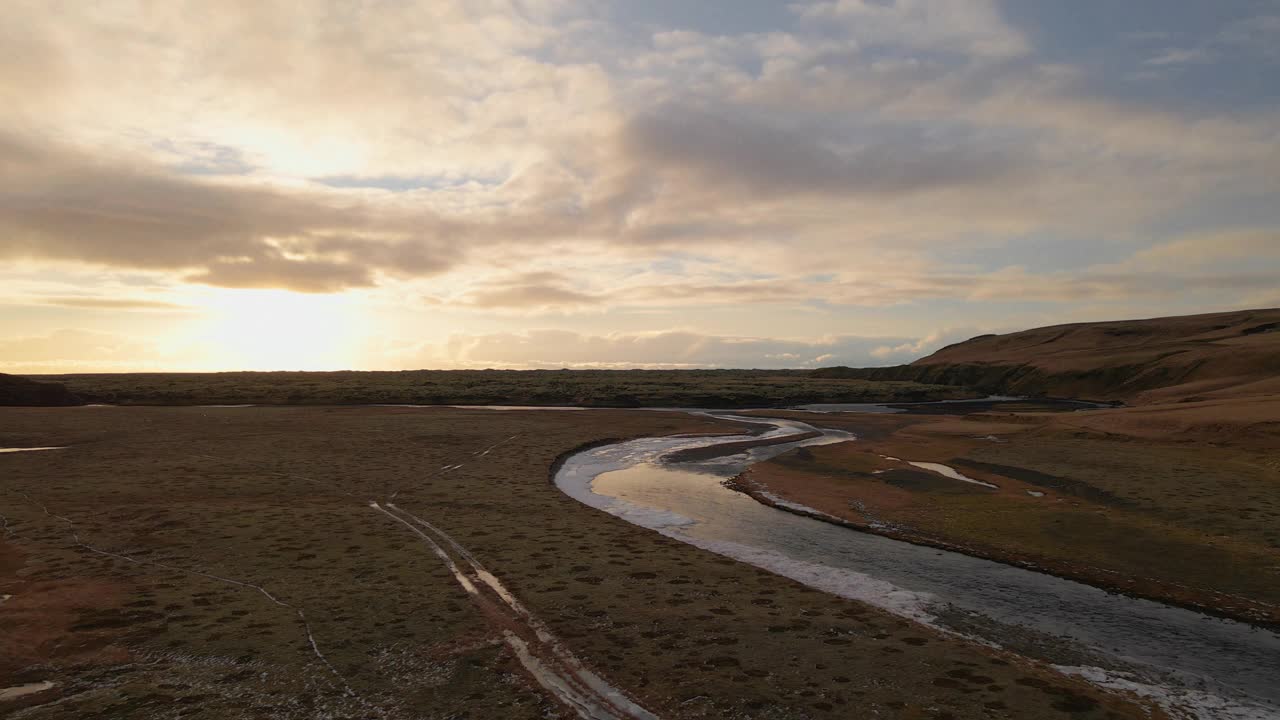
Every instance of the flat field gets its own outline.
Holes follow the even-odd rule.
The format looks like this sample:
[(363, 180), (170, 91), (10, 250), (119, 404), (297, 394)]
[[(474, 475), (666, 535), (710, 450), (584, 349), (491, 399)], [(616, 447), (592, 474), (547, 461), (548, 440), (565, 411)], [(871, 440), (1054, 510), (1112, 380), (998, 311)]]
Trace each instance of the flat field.
[(258, 372), (101, 374), (30, 376), (37, 380), (59, 382), (90, 403), (165, 405), (214, 404), (325, 405), (394, 403), (452, 405), (567, 405), (601, 407), (771, 407), (818, 402), (899, 402), (970, 397), (974, 394), (959, 387), (915, 383), (812, 378), (807, 371), (765, 370), (419, 370), (398, 372)]
[[(737, 432), (740, 427), (673, 413), (604, 410), (575, 412), (345, 407), (235, 408), (100, 408), (0, 409), (0, 447), (65, 446), (58, 450), (0, 454), (0, 595), (12, 596), (0, 603), (0, 689), (49, 682), (49, 689), (0, 700), (0, 715), (36, 720), (63, 718), (523, 718), (574, 717), (526, 673), (506, 636), (510, 629), (458, 584), (449, 564), (482, 563), (582, 663), (662, 718), (1160, 718), (1143, 708), (998, 651), (976, 646), (658, 535), (576, 503), (548, 482), (555, 458), (582, 444), (613, 438), (686, 432)], [(423, 520), (458, 542), (438, 555), (413, 524), (383, 510), (389, 506)]]

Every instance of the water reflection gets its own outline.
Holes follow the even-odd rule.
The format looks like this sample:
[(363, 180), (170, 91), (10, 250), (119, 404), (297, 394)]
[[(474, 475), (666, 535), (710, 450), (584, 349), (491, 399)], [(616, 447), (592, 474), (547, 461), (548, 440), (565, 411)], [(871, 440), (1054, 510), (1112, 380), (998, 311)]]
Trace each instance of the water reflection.
[[(1081, 657), (1102, 657), (1111, 668), (1126, 667), (1140, 692), (1159, 693), (1199, 710), (1201, 718), (1263, 718), (1280, 716), (1280, 636), (1273, 632), (1146, 600), (1135, 599), (1028, 570), (863, 533), (771, 508), (724, 487), (720, 482), (754, 462), (800, 445), (842, 441), (849, 436), (826, 433), (822, 438), (764, 448), (699, 463), (661, 464), (660, 458), (674, 450), (733, 441), (741, 438), (648, 439), (593, 449), (570, 458), (557, 476), (557, 485), (580, 501), (699, 547), (742, 560), (842, 596), (858, 599), (943, 629), (954, 628), (953, 617), (981, 618), (981, 622), (964, 623), (964, 632), (1001, 644), (1012, 635), (1037, 638), (1041, 660), (1076, 665)], [(782, 420), (765, 437), (813, 431), (807, 424)], [(1098, 681), (1120, 682), (1114, 673)]]

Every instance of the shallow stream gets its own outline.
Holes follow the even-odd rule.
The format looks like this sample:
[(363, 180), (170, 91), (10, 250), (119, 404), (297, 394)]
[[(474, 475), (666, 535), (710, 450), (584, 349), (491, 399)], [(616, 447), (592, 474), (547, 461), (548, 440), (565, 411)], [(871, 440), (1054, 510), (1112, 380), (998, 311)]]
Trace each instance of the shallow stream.
[(1280, 635), (1260, 628), (1146, 600), (1132, 598), (1038, 572), (868, 534), (769, 507), (721, 484), (750, 465), (798, 447), (853, 440), (847, 432), (820, 429), (799, 421), (707, 413), (720, 418), (766, 426), (761, 440), (821, 431), (821, 436), (795, 442), (753, 448), (735, 455), (697, 462), (665, 463), (661, 459), (674, 451), (742, 441), (742, 436), (647, 438), (595, 448), (570, 456), (554, 478), (559, 489), (586, 504), (689, 544), (752, 564), (828, 592), (869, 603), (942, 630), (1003, 647), (1054, 664), (1064, 672), (1083, 676), (1098, 684), (1147, 696), (1183, 717), (1241, 719), (1280, 718)]

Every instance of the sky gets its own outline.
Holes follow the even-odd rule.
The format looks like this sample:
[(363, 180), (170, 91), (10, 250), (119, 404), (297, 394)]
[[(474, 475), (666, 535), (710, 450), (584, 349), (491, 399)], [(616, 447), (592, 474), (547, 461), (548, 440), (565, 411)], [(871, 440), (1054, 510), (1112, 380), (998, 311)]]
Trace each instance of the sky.
[(222, 0), (6, 0), (0, 42), (0, 373), (458, 368), (802, 367), (900, 364), (972, 335), (1071, 322), (1280, 306), (1280, 0), (627, 0)]

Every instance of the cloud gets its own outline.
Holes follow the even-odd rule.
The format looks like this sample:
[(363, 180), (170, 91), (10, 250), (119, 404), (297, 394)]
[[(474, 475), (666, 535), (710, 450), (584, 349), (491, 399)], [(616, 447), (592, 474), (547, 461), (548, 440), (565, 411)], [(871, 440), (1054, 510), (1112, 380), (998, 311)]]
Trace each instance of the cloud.
[(305, 259), (292, 259), (270, 253), (254, 258), (229, 261), (217, 260), (208, 264), (205, 269), (185, 276), (186, 281), (232, 288), (282, 288), (302, 292), (330, 293), (357, 287), (366, 287), (375, 285), (370, 268), (346, 262)]
[(1231, 20), (1213, 34), (1188, 47), (1168, 47), (1158, 54), (1144, 61), (1145, 65), (1154, 67), (1209, 64), (1224, 58), (1231, 60), (1243, 59), (1251, 63), (1273, 63), (1280, 60), (1280, 50), (1276, 49), (1280, 41), (1280, 15), (1273, 12), (1263, 12), (1249, 17)]
[(871, 46), (893, 46), (932, 52), (953, 52), (984, 57), (1003, 58), (1021, 55), (1029, 51), (1028, 41), (1002, 18), (997, 3), (987, 0), (969, 0), (963, 3), (937, 2), (930, 0), (832, 0), (823, 2), (800, 3), (793, 7), (805, 21), (825, 24), (836, 23), (859, 43)]
[(677, 368), (682, 367), (776, 368), (814, 367), (820, 365), (866, 365), (885, 364), (871, 352), (882, 345), (910, 342), (904, 339), (837, 336), (811, 341), (711, 335), (688, 331), (669, 331), (652, 333), (596, 335), (549, 329), (510, 333), (453, 336), (442, 348), (431, 348), (425, 357), (438, 363), (441, 358), (461, 367)]
[[(731, 326), (770, 336), (790, 334), (789, 313), (802, 311), (832, 328), (862, 328), (878, 307), (899, 306), (914, 335), (940, 312), (959, 318), (1040, 302), (1065, 314), (1081, 307), (1153, 307), (1267, 297), (1279, 269), (1273, 197), (1280, 191), (1280, 116), (1272, 103), (1216, 104), (1217, 89), (1177, 83), (1235, 82), (1229, 62), (1274, 60), (1274, 21), (1237, 12), (1220, 28), (1127, 38), (1127, 63), (1168, 79), (1169, 97), (1098, 92), (1113, 57), (1064, 46), (1029, 24), (1013, 27), (997, 1), (834, 0), (798, 2), (776, 25), (741, 32), (691, 31), (656, 8), (642, 28), (619, 25), (606, 5), (555, 0), (429, 0), (383, 3), (198, 2), (183, 0), (154, 7), (109, 0), (68, 15), (45, 3), (22, 0), (7, 10), (0, 41), (13, 55), (0, 74), (0, 282), (25, 305), (46, 301), (85, 311), (85, 325), (106, 321), (102, 309), (141, 309), (112, 277), (128, 272), (149, 277), (169, 297), (239, 295), (185, 284), (338, 293), (388, 309), (378, 320), (448, 334), (452, 323), (522, 331), (505, 340), (459, 346), (492, 349), (492, 362), (517, 363), (517, 344), (540, 362), (555, 363), (549, 338), (524, 336), (530, 316), (554, 315), (557, 327), (598, 328), (602, 313), (617, 313), (633, 331), (668, 312), (704, 332)], [(694, 334), (563, 337), (569, 362), (636, 362), (862, 362), (905, 358), (925, 348), (920, 337), (889, 338), (867, 347), (826, 348), (822, 339), (775, 341)], [(1198, 228), (1195, 236), (1173, 237), (1168, 228)], [(1158, 71), (1194, 61), (1194, 72)]]
[(63, 328), (41, 335), (12, 337), (0, 340), (0, 372), (19, 373), (107, 372), (136, 371), (146, 369), (165, 369), (163, 357), (156, 344), (147, 340), (119, 334), (77, 329)]
[[(890, 364), (914, 359), (908, 352), (887, 356), (875, 350), (880, 347), (916, 344), (930, 347), (937, 335), (927, 339), (868, 337), (845, 335), (809, 340), (714, 335), (689, 331), (596, 335), (550, 329), (536, 329), (516, 333), (456, 334), (441, 343), (405, 343), (381, 348), (376, 367), (398, 369), (439, 368), (805, 368), (835, 365), (866, 366)], [(41, 335), (14, 337), (0, 341), (0, 371), (15, 373), (122, 372), (204, 370), (208, 349), (197, 346), (166, 347), (141, 337), (68, 328)]]
[[(543, 48), (556, 33), (555, 22), (566, 13), (560, 2), (441, 0), (353, 5), (341, 2), (300, 5), (290, 2), (229, 0), (215, 10), (195, 0), (176, 0), (161, 7), (143, 7), (127, 0), (103, 0), (87, 11), (70, 15), (44, 3), (21, 0), (6, 7), (5, 46), (19, 53), (0, 70), (0, 102), (12, 111), (5, 120), (36, 128), (65, 123), (96, 132), (98, 142), (140, 150), (158, 141), (229, 141), (249, 164), (296, 177), (364, 173), (374, 164), (394, 169), (393, 174), (436, 174), (446, 169), (471, 170), (480, 154), (488, 167), (502, 167), (515, 154), (521, 103), (545, 91), (558, 92), (553, 66), (516, 62), (521, 55)], [(487, 137), (488, 143), (460, 154), (451, 137), (460, 123)]]
[(895, 345), (881, 345), (871, 350), (871, 355), (878, 360), (880, 364), (905, 364), (930, 354), (945, 346), (977, 336), (983, 332), (968, 328), (964, 329), (954, 328), (935, 332), (921, 338)]
[(1016, 169), (1014, 160), (1002, 149), (971, 144), (929, 142), (923, 138), (885, 133), (853, 148), (824, 143), (811, 132), (790, 131), (747, 120), (727, 107), (719, 113), (679, 106), (665, 106), (632, 118), (622, 131), (622, 144), (632, 163), (658, 171), (687, 172), (686, 182), (697, 187), (741, 190), (754, 197), (777, 197), (798, 194), (843, 195), (897, 195), (950, 186), (984, 184), (998, 178), (1010, 178)]
[(26, 301), (36, 304), (75, 308), (110, 310), (141, 310), (164, 311), (179, 311), (188, 310), (186, 306), (170, 302), (132, 298), (114, 298), (83, 296), (56, 296), (40, 297), (26, 297)]
[[(840, 270), (816, 276), (798, 272), (776, 272), (764, 277), (728, 280), (716, 272), (684, 270), (681, 279), (655, 283), (653, 274), (640, 274), (624, 278), (598, 277), (589, 283), (575, 273), (535, 272), (495, 275), (450, 294), (427, 294), (424, 301), (432, 305), (523, 315), (600, 312), (615, 308), (688, 309), (766, 305), (799, 308), (881, 307), (935, 301), (1079, 303), (1170, 299), (1268, 289), (1276, 284), (1269, 266), (1280, 260), (1280, 237), (1266, 229), (1246, 229), (1229, 232), (1189, 236), (1140, 250), (1120, 262), (1091, 265), (1069, 271), (1032, 271), (1015, 264), (984, 272), (932, 263), (913, 263), (894, 256), (877, 261), (874, 250), (865, 253), (865, 264), (850, 263), (856, 270)], [(913, 347), (894, 347), (880, 353), (911, 354)], [(850, 252), (851, 259), (862, 260), (863, 254)]]
[(1251, 17), (1235, 20), (1229, 23), (1211, 39), (1210, 43), (1215, 46), (1243, 52), (1255, 59), (1271, 62), (1280, 60), (1280, 17), (1280, 13), (1268, 13), (1264, 12)]
[(1177, 48), (1171, 48), (1163, 51), (1159, 54), (1145, 60), (1142, 64), (1152, 66), (1161, 66), (1195, 64), (1211, 62), (1214, 56), (1207, 50), (1200, 48), (1185, 49)]
[(570, 287), (571, 280), (562, 274), (551, 272), (528, 272), (492, 279), (473, 286), (461, 294), (447, 298), (428, 296), (427, 302), (433, 304), (450, 304), (484, 310), (501, 310), (525, 313), (530, 312), (562, 311), (584, 309), (600, 305), (606, 301), (606, 295), (579, 291)]
[(1259, 261), (1280, 260), (1280, 229), (1257, 227), (1225, 228), (1212, 232), (1198, 233), (1177, 238), (1142, 250), (1125, 263), (1126, 267), (1153, 269), (1195, 268), (1201, 271), (1216, 266), (1235, 266), (1247, 269)]
[(426, 301), (430, 304), (522, 313), (578, 311), (623, 306), (657, 307), (778, 302), (789, 303), (802, 301), (811, 295), (811, 290), (804, 290), (802, 284), (771, 280), (726, 283), (672, 282), (663, 283), (631, 282), (615, 283), (605, 290), (584, 287), (565, 274), (554, 272), (532, 272), (494, 277), (476, 284), (457, 294), (450, 296), (428, 295)]
[(381, 213), (357, 199), (255, 184), (230, 184), (169, 174), (160, 169), (113, 158), (92, 158), (65, 148), (37, 144), (28, 138), (0, 135), (0, 257), (46, 259), (128, 268), (184, 271), (189, 281), (232, 287), (275, 287), (316, 292), (372, 285), (375, 271), (427, 275), (446, 270), (460, 253), (447, 240), (448, 225), (425, 213), (411, 214), (391, 208)]

